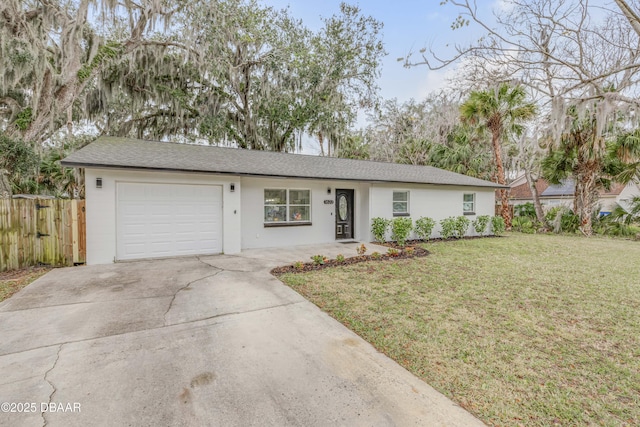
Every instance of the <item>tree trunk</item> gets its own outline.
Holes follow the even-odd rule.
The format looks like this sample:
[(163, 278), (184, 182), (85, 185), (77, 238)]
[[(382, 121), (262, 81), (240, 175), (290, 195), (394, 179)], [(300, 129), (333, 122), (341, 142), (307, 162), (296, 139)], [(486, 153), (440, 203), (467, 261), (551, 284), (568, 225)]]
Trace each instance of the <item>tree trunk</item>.
[[(501, 152), (500, 137), (500, 130), (494, 127), (492, 130), (492, 143), (496, 165), (497, 172), (496, 175), (498, 184), (506, 185), (504, 169)], [(509, 189), (500, 189), (501, 207), (501, 215), (505, 222), (506, 229), (510, 230), (512, 225), (511, 218), (511, 212), (509, 208)]]
[(529, 186), (531, 192), (537, 220), (541, 224), (542, 224), (545, 230), (549, 229), (540, 200), (540, 199), (536, 184), (537, 180), (534, 180), (532, 175), (529, 170), (525, 169), (525, 177)]
[(318, 132), (318, 140), (320, 148), (321, 154), (321, 156), (325, 156), (324, 149), (323, 141), (324, 139), (322, 131)]
[(593, 208), (595, 204), (595, 199), (594, 195), (597, 195), (595, 180), (595, 176), (592, 174), (580, 174), (576, 177), (575, 200), (575, 212), (578, 216), (580, 221), (580, 229), (585, 236), (593, 236), (592, 221)]
[(632, 27), (637, 34), (640, 35), (640, 18), (633, 10), (625, 0), (615, 0), (616, 3), (629, 22)]

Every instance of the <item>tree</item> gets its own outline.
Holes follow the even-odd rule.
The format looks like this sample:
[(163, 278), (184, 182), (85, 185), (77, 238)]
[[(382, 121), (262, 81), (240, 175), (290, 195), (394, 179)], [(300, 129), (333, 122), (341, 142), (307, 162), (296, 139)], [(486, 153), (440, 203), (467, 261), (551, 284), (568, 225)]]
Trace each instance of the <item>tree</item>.
[(340, 13), (323, 20), (324, 25), (321, 31), (312, 39), (312, 66), (310, 70), (311, 84), (309, 88), (316, 117), (310, 123), (308, 129), (309, 133), (317, 136), (321, 151), (324, 155), (324, 143), (327, 139), (327, 154), (331, 155), (332, 146), (336, 151), (347, 133), (347, 128), (352, 125), (359, 109), (369, 110), (378, 105), (378, 89), (376, 81), (380, 74), (381, 59), (386, 53), (379, 35), (384, 25), (371, 17), (361, 15), (359, 7), (340, 3)]
[[(613, 9), (606, 4), (595, 4), (586, 0), (564, 2), (556, 0), (512, 0), (508, 7), (494, 14), (495, 23), (489, 24), (489, 20), (480, 16), (475, 0), (450, 0), (446, 2), (460, 9), (460, 14), (453, 26), (458, 29), (470, 25), (478, 25), (486, 33), (477, 43), (467, 46), (458, 46), (457, 54), (450, 58), (441, 59), (424, 50), (421, 61), (412, 65), (425, 64), (432, 68), (442, 68), (463, 57), (480, 79), (498, 72), (527, 86), (533, 95), (546, 122), (544, 130), (549, 147), (562, 152), (569, 138), (581, 138), (581, 155), (574, 158), (581, 165), (575, 168), (578, 196), (586, 208), (580, 212), (581, 230), (588, 235), (592, 234), (591, 217), (588, 212), (595, 199), (592, 185), (608, 178), (596, 176), (600, 168), (593, 166), (606, 156), (606, 141), (637, 126), (639, 116), (634, 112), (640, 105), (637, 96), (640, 68), (640, 42), (638, 24), (637, 3), (617, 0)], [(582, 125), (575, 129), (576, 120), (592, 123), (591, 132)], [(614, 125), (620, 116), (627, 116), (625, 126)]]
[[(39, 161), (39, 157), (33, 146), (17, 139), (9, 137), (4, 133), (0, 131), (0, 152), (3, 156), (0, 156), (0, 172), (6, 180), (3, 186), (7, 186), (11, 187), (11, 183), (18, 182), (34, 174)], [(10, 194), (12, 194), (11, 188), (4, 190)]]
[(376, 160), (413, 164), (429, 164), (429, 152), (432, 146), (440, 144), (447, 144), (451, 133), (457, 128), (459, 121), (459, 105), (456, 94), (442, 92), (430, 95), (426, 100), (418, 102), (412, 99), (401, 104), (395, 99), (385, 101), (375, 114), (370, 115), (369, 119), (371, 124), (365, 129), (365, 140), (369, 147), (371, 157)]
[(612, 182), (627, 183), (638, 176), (640, 156), (640, 139), (637, 131), (617, 135), (612, 128), (606, 136), (596, 129), (597, 120), (594, 112), (590, 115), (575, 110), (571, 112), (572, 121), (569, 131), (562, 136), (560, 144), (552, 149), (543, 162), (544, 175), (551, 183), (558, 184), (562, 180), (572, 176), (575, 180), (574, 211), (580, 218), (580, 230), (586, 235), (593, 234), (592, 221), (595, 208), (598, 202), (599, 189), (609, 188)]
[[(526, 92), (522, 86), (511, 86), (507, 83), (503, 83), (493, 89), (472, 92), (469, 97), (460, 107), (461, 117), (463, 121), (473, 125), (477, 125), (480, 131), (488, 131), (491, 136), (491, 144), (495, 168), (495, 176), (496, 182), (502, 185), (507, 185), (503, 160), (503, 142), (513, 135), (519, 136), (524, 132), (523, 123), (533, 118), (536, 113), (535, 105), (526, 101)], [(507, 189), (500, 189), (501, 203), (501, 214), (508, 229), (511, 225), (511, 213), (509, 207), (509, 194)]]
[(468, 126), (460, 125), (451, 132), (447, 141), (442, 144), (431, 144), (429, 151), (429, 164), (433, 166), (474, 177), (487, 180), (491, 180), (494, 176), (493, 162), (491, 152), (484, 144), (478, 144), (477, 138), (472, 130)]
[[(169, 17), (181, 8), (181, 2), (160, 2), (149, 0), (138, 2), (94, 2), (90, 0), (28, 0), (7, 0), (0, 3), (0, 67), (3, 71), (3, 77), (0, 81), (0, 103), (4, 120), (3, 127), (10, 137), (41, 144), (57, 131), (65, 127), (71, 132), (76, 112), (82, 109), (83, 97), (91, 84), (101, 89), (97, 76), (112, 63), (128, 58), (134, 61), (136, 54), (143, 55), (148, 61), (146, 69), (151, 69), (158, 64), (153, 58), (163, 58), (163, 53), (171, 46), (183, 47), (171, 39), (158, 36), (155, 30), (156, 25), (168, 22)], [(89, 16), (98, 16), (103, 26), (116, 28), (109, 40), (92, 26)]]
[(335, 154), (336, 157), (352, 159), (368, 160), (370, 156), (369, 151), (369, 147), (365, 142), (364, 136), (362, 131), (358, 132), (350, 132), (337, 147)]
[(0, 5), (0, 66), (4, 72), (0, 85), (0, 128), (13, 138), (42, 145), (55, 134), (65, 130), (70, 135), (78, 128), (96, 128), (99, 133), (171, 140), (234, 144), (246, 148), (288, 151), (295, 148), (296, 138), (322, 121), (327, 126), (342, 121), (341, 133), (355, 116), (355, 108), (373, 101), (376, 93), (375, 80), (383, 50), (379, 33), (381, 23), (363, 15), (357, 7), (342, 5), (340, 14), (326, 20), (326, 28), (314, 34), (287, 12), (263, 6), (255, 0), (207, 0), (200, 2), (142, 0), (138, 2), (116, 2), (84, 0), (9, 0)]

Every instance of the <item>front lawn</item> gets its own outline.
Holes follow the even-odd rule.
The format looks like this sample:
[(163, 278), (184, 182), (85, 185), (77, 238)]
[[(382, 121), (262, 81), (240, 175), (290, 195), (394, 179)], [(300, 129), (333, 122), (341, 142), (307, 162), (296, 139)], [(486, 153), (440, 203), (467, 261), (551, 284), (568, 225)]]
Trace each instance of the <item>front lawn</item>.
[(550, 235), (528, 235), (513, 233), (501, 238), (428, 243), (424, 246), (433, 254), (424, 258), (396, 261), (372, 262), (280, 277), (283, 281), (419, 377), (489, 424), (498, 425), (640, 425), (640, 243), (621, 240)]

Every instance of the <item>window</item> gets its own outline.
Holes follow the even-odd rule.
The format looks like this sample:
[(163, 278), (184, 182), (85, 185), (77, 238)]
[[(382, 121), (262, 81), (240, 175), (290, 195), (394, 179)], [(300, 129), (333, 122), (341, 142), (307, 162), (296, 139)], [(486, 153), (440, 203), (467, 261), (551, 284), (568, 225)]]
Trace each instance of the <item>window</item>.
[(310, 190), (290, 189), (264, 189), (264, 223), (269, 225), (308, 224), (310, 221)]
[(475, 213), (475, 193), (472, 193), (468, 194), (464, 194), (463, 197), (463, 214), (466, 215), (474, 215)]
[(409, 191), (393, 191), (393, 216), (409, 216)]

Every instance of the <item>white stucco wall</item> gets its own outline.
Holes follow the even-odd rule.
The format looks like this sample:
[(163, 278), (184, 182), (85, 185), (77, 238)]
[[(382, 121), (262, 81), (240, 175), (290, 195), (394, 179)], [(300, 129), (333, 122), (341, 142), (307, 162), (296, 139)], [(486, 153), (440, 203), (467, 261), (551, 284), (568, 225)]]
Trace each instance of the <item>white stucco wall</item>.
[[(242, 230), (242, 249), (278, 247), (297, 245), (329, 243), (335, 241), (335, 189), (354, 189), (354, 227), (356, 240), (367, 238), (368, 234), (368, 184), (352, 182), (288, 179), (242, 177), (242, 202), (243, 210), (241, 226)], [(263, 215), (264, 209), (264, 189), (307, 189), (311, 191), (311, 225), (272, 227), (265, 227)], [(324, 200), (331, 200), (333, 204), (325, 204)], [(326, 192), (331, 187), (331, 193)]]
[[(451, 186), (438, 186), (432, 185), (426, 186), (403, 184), (385, 184), (373, 184), (370, 193), (370, 206), (371, 218), (378, 217), (393, 219), (393, 191), (409, 191), (409, 217), (414, 221), (422, 216), (433, 218), (437, 223), (432, 236), (439, 237), (441, 228), (439, 224), (440, 220), (453, 216), (463, 216), (463, 194), (475, 193), (475, 215), (466, 215), (471, 222), (481, 215), (493, 216), (495, 212), (495, 196), (494, 189), (488, 188), (475, 188)], [(475, 233), (473, 229), (469, 227), (469, 236)], [(369, 231), (369, 239), (374, 239)]]
[(640, 196), (640, 188), (638, 183), (634, 182), (629, 182), (625, 187), (621, 193), (620, 193), (616, 199), (616, 202), (623, 206), (626, 209), (630, 209), (630, 203), (633, 198)]
[[(161, 172), (153, 172), (107, 169), (94, 169), (86, 168), (85, 173), (87, 264), (103, 264), (115, 262), (116, 256), (116, 190), (118, 182), (190, 184), (203, 185), (221, 185), (223, 202), (223, 253), (237, 253), (241, 251), (240, 218), (242, 213), (240, 204), (241, 196), (241, 181), (239, 177), (181, 173)], [(102, 178), (102, 188), (96, 188), (96, 181), (98, 177)], [(235, 192), (230, 192), (230, 183), (235, 183)]]
[[(86, 172), (87, 264), (100, 264), (111, 263), (116, 260), (117, 234), (116, 208), (117, 184), (121, 182), (189, 184), (196, 185), (222, 185), (223, 211), (223, 251), (228, 254), (237, 253), (244, 249), (278, 247), (297, 245), (329, 243), (335, 241), (335, 189), (354, 189), (354, 240), (371, 241), (370, 224), (373, 217), (393, 218), (392, 198), (394, 190), (406, 190), (410, 192), (410, 217), (414, 220), (422, 216), (428, 216), (438, 221), (450, 216), (463, 215), (463, 194), (471, 192), (476, 194), (476, 215), (467, 216), (471, 221), (480, 215), (493, 215), (495, 202), (493, 189), (446, 186), (424, 186), (418, 185), (294, 179), (265, 178), (218, 175), (87, 168)], [(311, 189), (311, 225), (276, 227), (264, 227), (264, 192), (266, 188)], [(96, 177), (102, 178), (102, 188), (96, 188)], [(235, 192), (230, 191), (230, 183), (235, 184)], [(440, 227), (436, 225), (435, 236), (439, 235)], [(325, 200), (331, 200), (332, 204), (325, 204)]]

